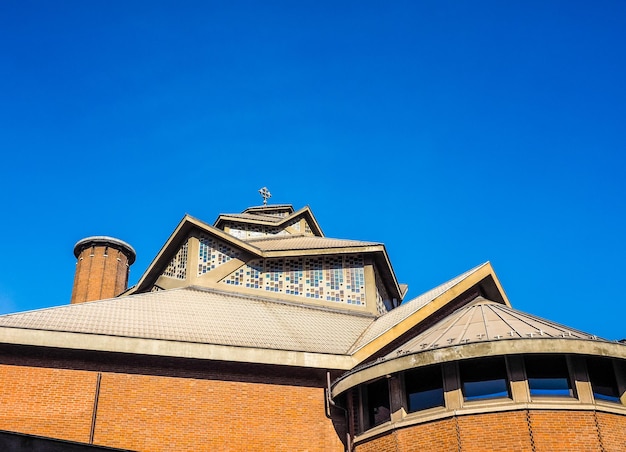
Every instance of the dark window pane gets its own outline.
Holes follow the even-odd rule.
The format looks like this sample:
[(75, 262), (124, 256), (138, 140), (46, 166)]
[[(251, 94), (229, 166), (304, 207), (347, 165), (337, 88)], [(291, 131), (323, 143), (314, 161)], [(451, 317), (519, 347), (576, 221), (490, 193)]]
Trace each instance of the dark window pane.
[(465, 382), (463, 386), (463, 392), (466, 400), (472, 400), (486, 398), (509, 397), (506, 379), (497, 379), (495, 380), (490, 380), (474, 382)]
[(410, 371), (405, 374), (405, 385), (408, 402), (408, 411), (413, 412), (439, 406), (444, 406), (444, 397), (442, 371), (440, 366), (432, 366)]
[(367, 386), (367, 410), (369, 423), (369, 427), (372, 427), (387, 421), (390, 420), (390, 407), (388, 383), (386, 379), (382, 379), (368, 385)]
[(618, 387), (612, 362), (608, 359), (602, 358), (589, 358), (587, 361), (587, 366), (594, 397), (596, 399), (614, 402), (620, 402)]
[(529, 387), (531, 396), (572, 396), (573, 394), (566, 361), (564, 356), (544, 355), (531, 355), (524, 358)]
[(460, 368), (462, 390), (466, 401), (502, 397), (510, 397), (506, 366), (504, 358), (483, 358), (481, 359), (463, 361), (459, 364)]

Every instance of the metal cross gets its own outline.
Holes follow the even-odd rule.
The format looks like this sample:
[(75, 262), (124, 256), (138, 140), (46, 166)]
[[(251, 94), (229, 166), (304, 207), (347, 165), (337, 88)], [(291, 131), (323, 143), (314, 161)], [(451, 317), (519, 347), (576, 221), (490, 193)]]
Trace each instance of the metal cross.
[(268, 187), (264, 187), (260, 189), (259, 192), (263, 198), (263, 205), (265, 206), (267, 205), (267, 201), (271, 196), (271, 194), (267, 188)]

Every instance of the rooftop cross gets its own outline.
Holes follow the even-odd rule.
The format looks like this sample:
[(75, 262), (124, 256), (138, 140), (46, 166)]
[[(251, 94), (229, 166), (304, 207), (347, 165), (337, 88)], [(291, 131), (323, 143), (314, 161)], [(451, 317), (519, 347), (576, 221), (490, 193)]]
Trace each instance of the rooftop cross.
[(267, 187), (264, 187), (260, 189), (259, 192), (263, 198), (263, 205), (265, 206), (267, 205), (267, 201), (271, 196), (271, 194)]

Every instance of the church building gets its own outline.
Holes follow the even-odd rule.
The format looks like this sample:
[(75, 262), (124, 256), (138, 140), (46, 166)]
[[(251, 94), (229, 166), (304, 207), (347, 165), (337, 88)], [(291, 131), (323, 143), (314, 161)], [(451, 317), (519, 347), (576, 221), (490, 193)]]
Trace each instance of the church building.
[(626, 451), (626, 346), (514, 309), (488, 261), (412, 299), (406, 298), (407, 286), (398, 281), (383, 243), (326, 237), (309, 206), (296, 210), (290, 205), (264, 205), (217, 217), (212, 225), (186, 214), (136, 283), (128, 289), (128, 272), (137, 255), (131, 245), (114, 237), (94, 236), (79, 241), (74, 248), (77, 264), (71, 302), (66, 305), (0, 316), (0, 446), (1, 450), (248, 451), (370, 452), (399, 451)]

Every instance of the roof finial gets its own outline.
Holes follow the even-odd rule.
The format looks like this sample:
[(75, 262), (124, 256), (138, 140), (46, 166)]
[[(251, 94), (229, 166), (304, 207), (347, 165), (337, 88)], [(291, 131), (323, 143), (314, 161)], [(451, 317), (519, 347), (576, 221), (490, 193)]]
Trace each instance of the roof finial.
[(271, 194), (267, 187), (264, 187), (260, 189), (259, 192), (263, 198), (263, 205), (265, 206), (267, 205), (267, 201), (271, 196)]

